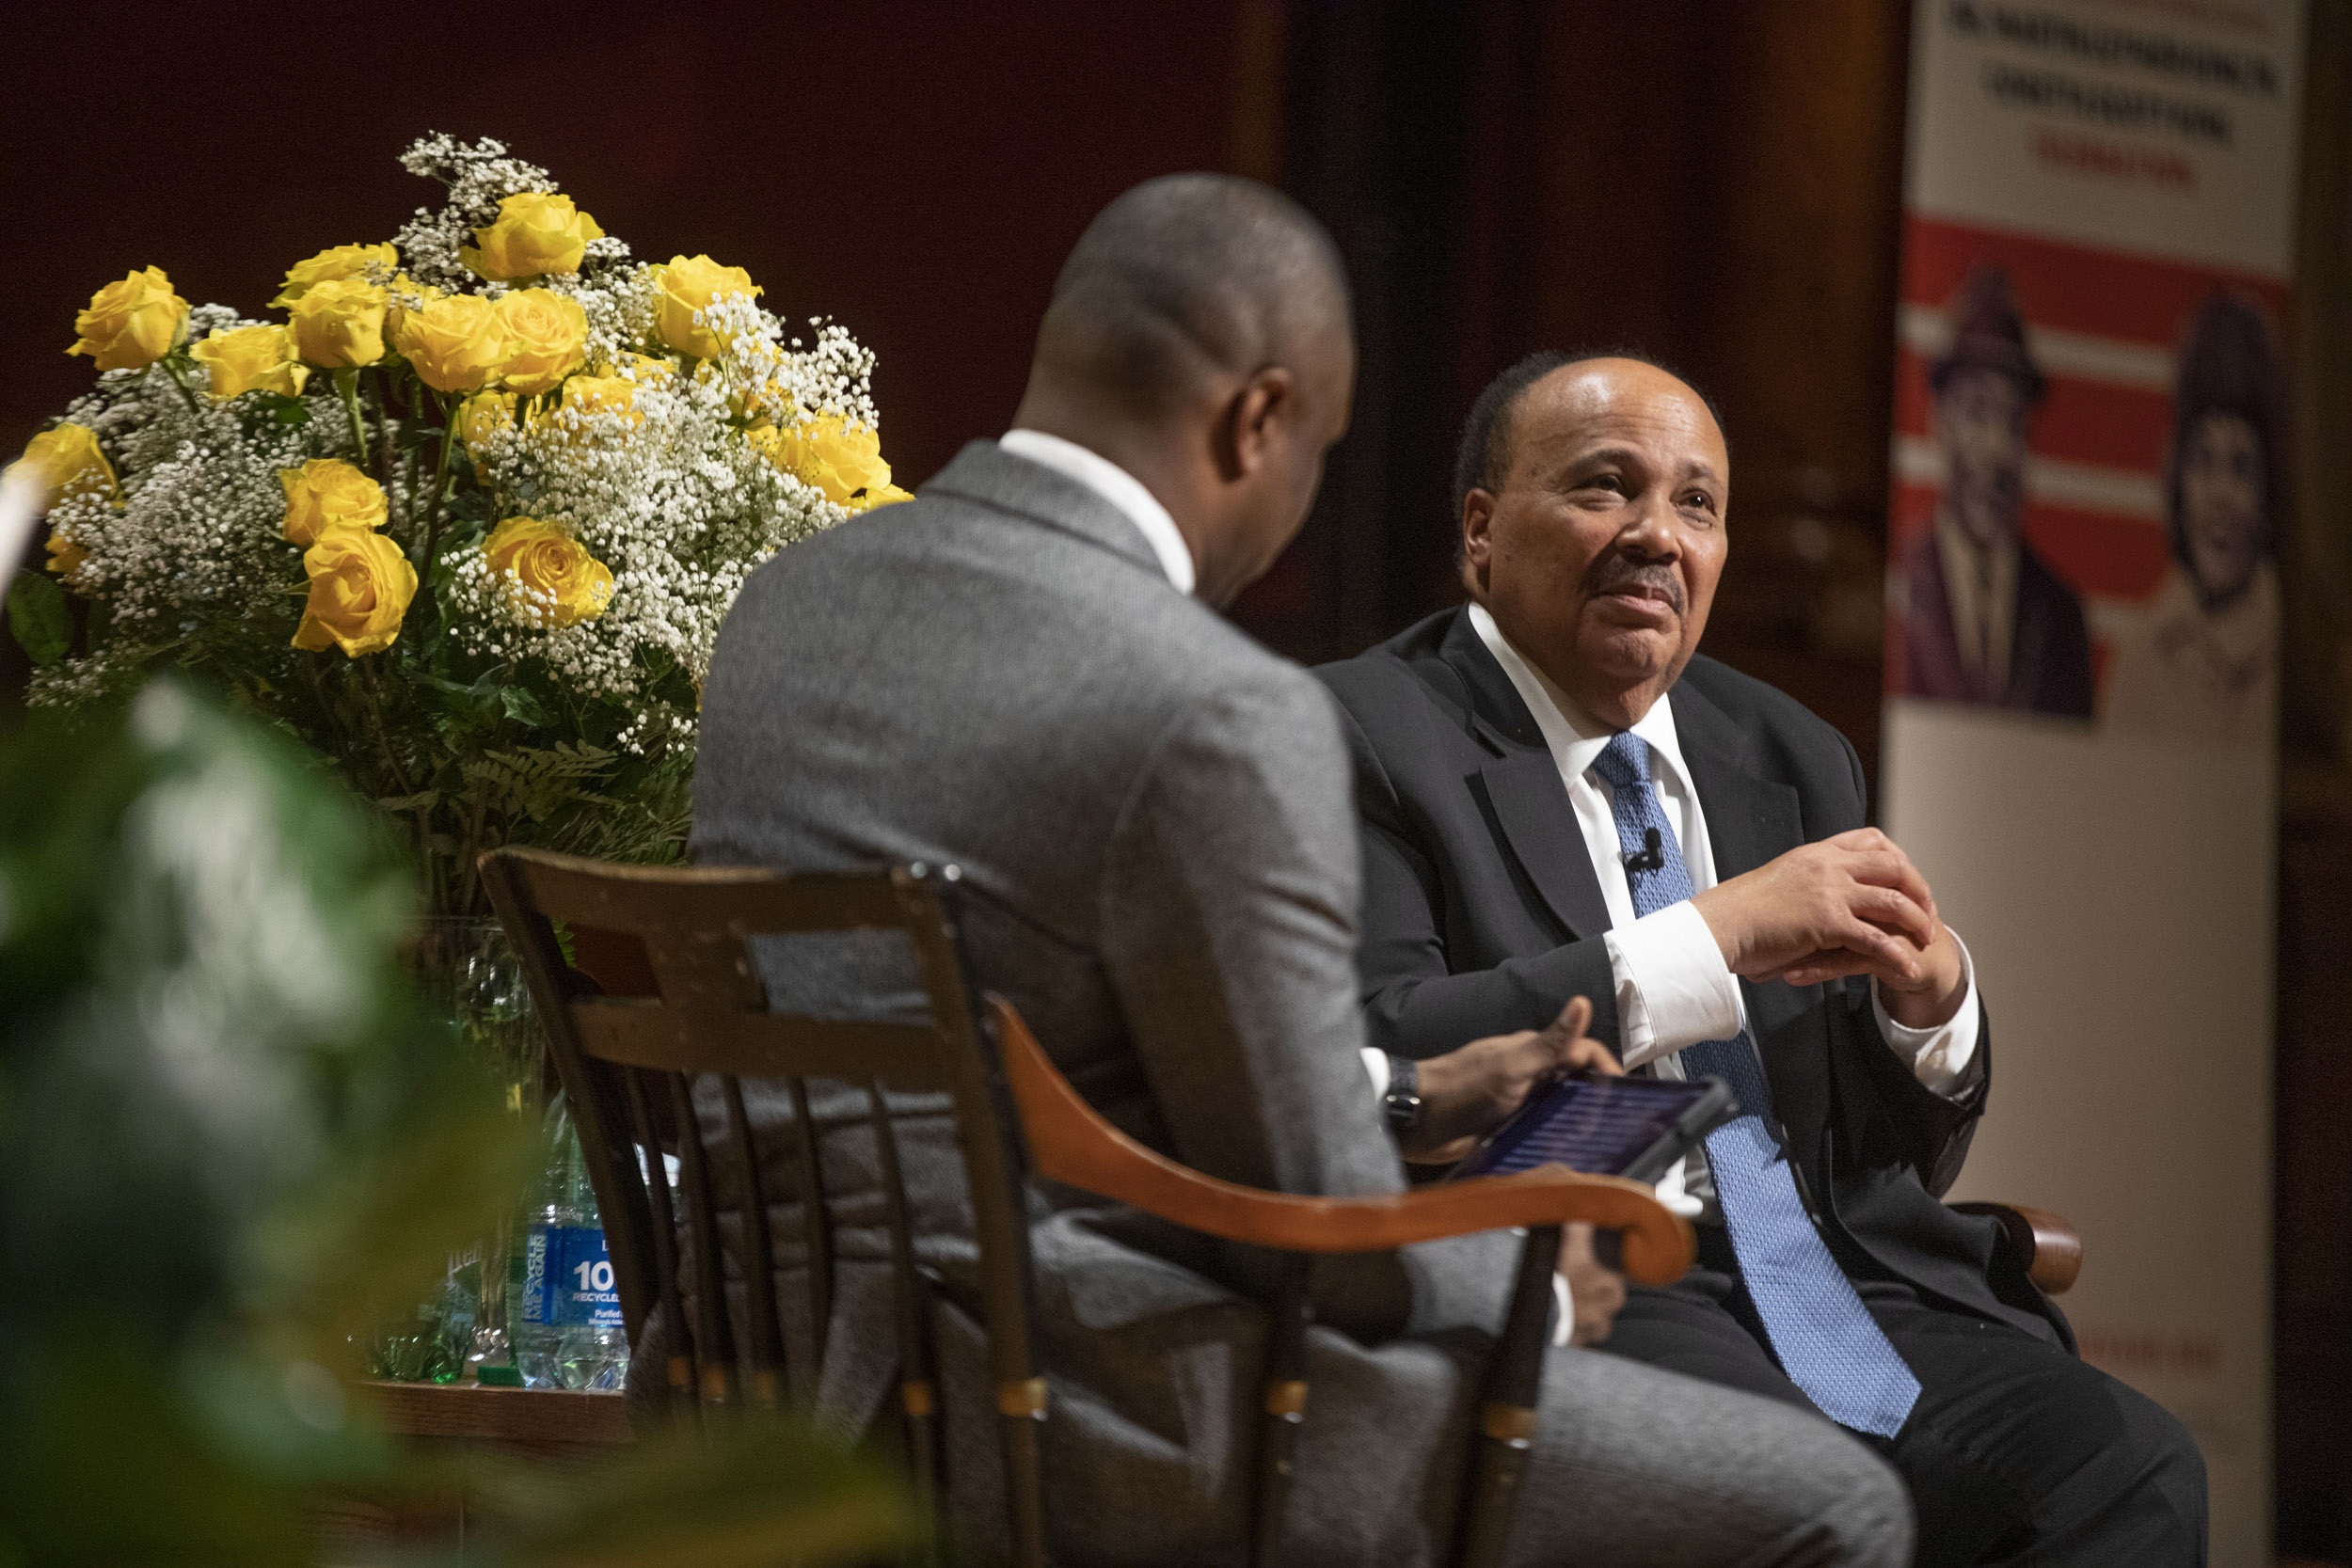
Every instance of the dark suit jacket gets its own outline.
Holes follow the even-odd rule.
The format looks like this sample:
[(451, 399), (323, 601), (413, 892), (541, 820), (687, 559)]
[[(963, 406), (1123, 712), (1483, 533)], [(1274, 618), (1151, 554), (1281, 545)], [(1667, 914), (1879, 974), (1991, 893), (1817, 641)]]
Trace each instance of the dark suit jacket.
[(1913, 695), (2090, 719), (2093, 710), (2093, 677), (2086, 623), (2078, 597), (2021, 543), (2009, 680), (2002, 690), (1991, 690), (1970, 674), (1960, 655), (1942, 558), (1931, 531), (1915, 539), (1903, 555), (1902, 672), (1898, 689)]
[[(1618, 1046), (1613, 972), (1602, 937), (1611, 921), (1562, 780), (1534, 719), (1460, 610), (1431, 617), (1362, 656), (1317, 670), (1346, 713), (1363, 831), (1363, 913), (1359, 965), (1372, 1043), (1401, 1054), (1426, 1058), (1478, 1037), (1543, 1026), (1575, 995), (1593, 1002), (1595, 1037)], [(1790, 1153), (1842, 1263), (1857, 1277), (1908, 1281), (1934, 1299), (2072, 1346), (2063, 1318), (2029, 1283), (1993, 1222), (1948, 1211), (1937, 1198), (1958, 1174), (1990, 1081), (1990, 1024), (1979, 1037), (1984, 1076), (1958, 1104), (1925, 1089), (1878, 1033), (1865, 979), (1805, 988), (1742, 982), (1743, 997)], [(1857, 757), (1846, 738), (1785, 694), (1700, 656), (1669, 692), (1679, 737), (1707, 821), (1720, 880), (1748, 872), (1797, 846), (1866, 825), (1865, 789)]]

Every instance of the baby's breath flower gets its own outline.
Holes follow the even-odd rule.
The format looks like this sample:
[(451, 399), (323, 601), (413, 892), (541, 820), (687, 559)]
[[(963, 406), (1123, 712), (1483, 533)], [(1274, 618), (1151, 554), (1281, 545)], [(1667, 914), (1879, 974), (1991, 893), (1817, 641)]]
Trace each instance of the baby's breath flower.
[(559, 523), (613, 574), (613, 593), (601, 616), (559, 627), (488, 569), (479, 539), (461, 546), (450, 560), (458, 634), (477, 654), (542, 663), (566, 688), (630, 709), (620, 744), (633, 750), (691, 744), (692, 708), (657, 696), (661, 675), (682, 672), (696, 688), (706, 673), (720, 625), (749, 572), (781, 546), (843, 520), (844, 509), (760, 456), (740, 429), (750, 416), (787, 420), (819, 410), (871, 424), (870, 356), (839, 326), (813, 322), (813, 347), (784, 348), (780, 323), (745, 294), (722, 295), (697, 317), (728, 345), (725, 356), (693, 375), (656, 354), (654, 291), (646, 268), (547, 281), (583, 307), (591, 369), (625, 383), (626, 407), (602, 395), (559, 401), (525, 427), (496, 431), (474, 454), (502, 510)]

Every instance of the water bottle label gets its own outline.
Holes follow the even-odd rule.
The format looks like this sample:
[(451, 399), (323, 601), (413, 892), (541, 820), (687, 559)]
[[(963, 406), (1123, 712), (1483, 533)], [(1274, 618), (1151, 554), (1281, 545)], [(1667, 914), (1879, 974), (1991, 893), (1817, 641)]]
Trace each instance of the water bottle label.
[(601, 1228), (532, 1225), (526, 1233), (522, 1287), (518, 1307), (522, 1323), (557, 1327), (579, 1326), (621, 1327), (622, 1318), (612, 1265)]
[(621, 1327), (623, 1321), (604, 1233), (598, 1228), (571, 1228), (564, 1230), (564, 1275), (562, 1280), (556, 1321), (560, 1326)]
[(562, 1252), (560, 1228), (535, 1224), (528, 1226), (524, 1239), (522, 1276), (519, 1292), (513, 1308), (524, 1323), (543, 1325), (552, 1323), (552, 1274), (560, 1270)]

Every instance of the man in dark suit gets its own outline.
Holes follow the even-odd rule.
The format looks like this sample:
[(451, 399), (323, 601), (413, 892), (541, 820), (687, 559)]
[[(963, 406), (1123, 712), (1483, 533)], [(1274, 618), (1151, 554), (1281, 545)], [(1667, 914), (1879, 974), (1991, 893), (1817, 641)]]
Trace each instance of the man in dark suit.
[(2077, 595), (2049, 569), (2022, 537), (2029, 425), (2047, 386), (2030, 353), (2007, 272), (1989, 263), (1973, 271), (1950, 302), (1952, 343), (1930, 369), (1933, 432), (1946, 471), (1933, 528), (1903, 552), (1899, 607), (1901, 660), (1896, 689), (1912, 695), (2089, 719), (2093, 711), (2093, 677), (2085, 619)]
[(1719, 424), (1706, 402), (1675, 376), (1637, 359), (1539, 356), (1504, 373), (1472, 410), (1456, 483), (1468, 606), (1426, 620), (1366, 655), (1318, 671), (1342, 704), (1356, 764), (1365, 865), (1359, 967), (1372, 1043), (1411, 1060), (1457, 1039), (1548, 1020), (1572, 995), (1592, 999), (1592, 1030), (1638, 1071), (1726, 1077), (1743, 1111), (1660, 1188), (1699, 1222), (1701, 1266), (1676, 1288), (1631, 1291), (1607, 1349), (1819, 1411), (1887, 1452), (1914, 1488), (1921, 1561), (2201, 1562), (2205, 1502), (2202, 1463), (2179, 1424), (2153, 1403), (2075, 1359), (2064, 1318), (2030, 1286), (1990, 1221), (1957, 1214), (1936, 1200), (1957, 1172), (1989, 1085), (1989, 1034), (1965, 953), (1901, 850), (1867, 826), (1862, 775), (1851, 745), (1786, 695), (1695, 654), (1725, 555), (1730, 467)]

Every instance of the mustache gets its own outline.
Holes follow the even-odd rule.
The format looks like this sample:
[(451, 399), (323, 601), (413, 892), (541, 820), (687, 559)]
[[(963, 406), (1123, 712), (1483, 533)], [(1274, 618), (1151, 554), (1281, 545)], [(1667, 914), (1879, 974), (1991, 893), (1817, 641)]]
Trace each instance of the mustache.
[(1686, 610), (1684, 590), (1679, 578), (1671, 566), (1661, 562), (1638, 562), (1617, 554), (1605, 557), (1596, 567), (1590, 584), (1590, 593), (1596, 595), (1611, 594), (1639, 594), (1663, 602), (1678, 614)]

